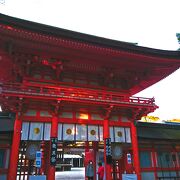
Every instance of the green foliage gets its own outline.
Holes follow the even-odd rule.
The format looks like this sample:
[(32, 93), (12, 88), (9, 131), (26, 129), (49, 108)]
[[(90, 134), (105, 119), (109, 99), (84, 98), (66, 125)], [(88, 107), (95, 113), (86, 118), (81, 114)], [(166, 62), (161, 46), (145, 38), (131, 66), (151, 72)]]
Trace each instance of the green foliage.
[(176, 36), (178, 40), (179, 45), (180, 43), (180, 33), (176, 33)]
[[(180, 33), (176, 33), (176, 35), (179, 45), (180, 43)], [(180, 47), (178, 50), (180, 51)]]

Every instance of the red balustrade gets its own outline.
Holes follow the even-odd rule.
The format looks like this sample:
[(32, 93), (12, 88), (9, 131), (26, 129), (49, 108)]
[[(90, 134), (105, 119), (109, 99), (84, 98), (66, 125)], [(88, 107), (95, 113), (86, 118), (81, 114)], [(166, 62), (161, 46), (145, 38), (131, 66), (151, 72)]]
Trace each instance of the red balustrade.
[(39, 84), (32, 84), (34, 83), (25, 86), (21, 84), (13, 83), (15, 84), (1, 84), (0, 87), (0, 94), (6, 96), (10, 96), (31, 98), (35, 98), (54, 99), (68, 101), (83, 101), (94, 102), (104, 104), (109, 103), (117, 105), (120, 104), (137, 105), (156, 106), (154, 103), (154, 98), (150, 98), (136, 97), (132, 96), (131, 98), (127, 93), (127, 95), (120, 92), (115, 92), (99, 90), (88, 89), (84, 88), (68, 87), (61, 87), (49, 85)]

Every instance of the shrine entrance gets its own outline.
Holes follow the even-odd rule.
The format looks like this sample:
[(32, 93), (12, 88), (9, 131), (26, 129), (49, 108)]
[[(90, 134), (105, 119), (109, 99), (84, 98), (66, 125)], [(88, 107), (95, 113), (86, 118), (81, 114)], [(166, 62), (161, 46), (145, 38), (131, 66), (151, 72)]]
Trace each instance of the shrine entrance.
[[(96, 158), (100, 158), (101, 160), (104, 158), (103, 155), (104, 154), (101, 150), (101, 158), (97, 152), (98, 150), (97, 144), (98, 146), (98, 142), (69, 142), (71, 141), (62, 142), (58, 141), (57, 145), (56, 164), (55, 168), (56, 170), (55, 176), (57, 180), (69, 177), (71, 179), (85, 179), (85, 168), (89, 160), (92, 160), (94, 165), (95, 173), (96, 171), (97, 163), (98, 162)], [(49, 162), (50, 156), (50, 150), (49, 152), (50, 142), (48, 141), (21, 141), (19, 149), (17, 175), (16, 179), (19, 180), (26, 180), (30, 179), (30, 176), (36, 176), (40, 175), (41, 176), (43, 175), (47, 177), (50, 164)], [(36, 153), (38, 152), (42, 152), (41, 160), (41, 164), (38, 166), (36, 161)], [(96, 177), (96, 172), (95, 174)]]
[[(56, 160), (55, 171), (56, 171), (55, 176), (56, 179), (62, 179), (65, 177), (69, 177), (73, 180), (78, 178), (81, 179), (85, 179), (85, 173), (87, 165), (90, 160), (93, 162), (94, 172), (94, 179), (97, 179), (98, 162), (102, 162), (103, 166), (105, 166), (104, 161), (104, 141), (77, 141), (71, 140), (73, 141), (68, 140), (60, 141), (58, 139), (57, 144)], [(21, 140), (19, 150), (19, 154), (17, 174), (17, 180), (28, 180), (30, 176), (35, 175), (43, 175), (48, 176), (48, 173), (50, 165), (51, 151), (50, 147), (51, 141), (43, 139), (42, 141), (31, 141), (28, 136), (27, 140)], [(122, 180), (122, 174), (127, 173), (134, 173), (132, 158), (132, 148), (130, 143), (116, 142), (112, 142), (111, 146), (112, 148), (111, 174), (112, 179), (116, 180)], [(42, 152), (41, 160), (41, 164), (39, 166), (37, 165), (36, 152)], [(129, 135), (126, 132), (126, 142)], [(21, 139), (25, 138), (23, 132)], [(61, 124), (60, 126), (66, 128), (66, 126)], [(116, 138), (112, 136), (112, 140)], [(68, 127), (72, 125), (69, 124)], [(25, 125), (22, 127), (25, 128)]]
[[(32, 176), (44, 175), (47, 176), (49, 167), (50, 165), (49, 160), (50, 152), (49, 150), (50, 142), (46, 141), (21, 141), (19, 149), (18, 163), (17, 174), (17, 180), (27, 180)], [(67, 142), (58, 142), (57, 145), (58, 145), (57, 152), (56, 156), (57, 156), (55, 169), (56, 167), (56, 179), (63, 178), (68, 173), (69, 176), (73, 178), (73, 172), (71, 171), (77, 171), (76, 174), (81, 170), (79, 178), (80, 177), (85, 177), (85, 168), (84, 164), (85, 156), (85, 150), (83, 146), (79, 147), (80, 143), (76, 144), (77, 143)], [(37, 165), (36, 154), (38, 152), (42, 152), (41, 161), (41, 162), (39, 166)]]
[[(104, 149), (103, 126), (95, 124), (77, 124), (58, 123), (57, 136), (58, 137), (54, 138), (50, 137), (51, 135), (52, 124), (47, 122), (46, 123), (40, 122), (32, 122), (24, 121), (22, 124), (21, 137), (21, 141), (19, 151), (19, 159), (17, 177), (18, 175), (19, 180), (23, 178), (23, 179), (29, 175), (48, 175), (49, 167), (54, 166), (56, 172), (70, 171), (74, 168), (82, 167), (86, 167), (90, 159), (93, 163), (94, 171), (97, 172), (98, 162), (101, 161), (105, 167), (104, 161), (106, 155), (105, 156)], [(131, 131), (129, 126), (109, 126), (110, 135), (112, 146), (112, 151), (113, 157), (116, 161), (109, 162), (111, 170), (111, 176), (117, 177), (121, 177), (121, 173), (128, 171), (126, 167), (126, 153), (131, 147)], [(36, 157), (36, 152), (41, 152), (42, 154), (39, 163)], [(94, 173), (95, 178), (96, 178), (96, 173)], [(54, 144), (54, 139), (56, 141)], [(111, 147), (111, 143), (109, 146)]]
[(83, 143), (79, 142), (78, 143), (72, 142), (59, 142), (58, 145), (57, 153), (56, 168), (56, 172), (67, 171), (71, 171), (73, 167), (74, 168), (80, 168), (84, 167), (85, 151), (84, 147), (80, 145)]
[[(93, 160), (95, 158), (92, 156), (88, 156), (86, 152), (91, 152), (93, 151), (92, 146), (89, 146), (89, 147), (88, 151), (86, 145), (91, 143), (88, 142), (76, 141), (66, 141), (62, 142), (59, 142), (58, 145), (57, 157), (56, 168), (56, 180), (67, 179), (75, 179), (84, 180), (85, 178), (85, 170), (87, 157)], [(94, 153), (90, 154), (93, 155)]]

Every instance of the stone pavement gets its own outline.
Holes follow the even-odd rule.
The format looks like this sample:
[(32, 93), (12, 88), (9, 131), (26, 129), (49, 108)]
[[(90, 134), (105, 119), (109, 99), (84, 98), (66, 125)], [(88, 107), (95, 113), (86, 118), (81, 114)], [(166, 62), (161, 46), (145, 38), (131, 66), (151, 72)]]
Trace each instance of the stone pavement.
[(56, 180), (78, 180), (76, 179), (81, 180), (85, 180), (85, 168), (72, 168), (71, 171), (56, 172)]

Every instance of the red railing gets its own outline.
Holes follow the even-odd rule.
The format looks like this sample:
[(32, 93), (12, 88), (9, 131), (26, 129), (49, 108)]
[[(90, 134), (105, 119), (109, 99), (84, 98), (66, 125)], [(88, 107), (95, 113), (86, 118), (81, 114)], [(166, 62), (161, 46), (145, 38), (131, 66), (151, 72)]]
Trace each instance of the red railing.
[(122, 104), (142, 105), (151, 106), (156, 106), (154, 103), (154, 98), (131, 97), (129, 97), (129, 95), (114, 92), (97, 90), (92, 90), (83, 88), (69, 87), (61, 87), (49, 85), (39, 84), (31, 84), (25, 86), (21, 84), (1, 84), (0, 87), (0, 94), (6, 96), (13, 96), (30, 98), (53, 99), (69, 101), (88, 101), (100, 103)]

